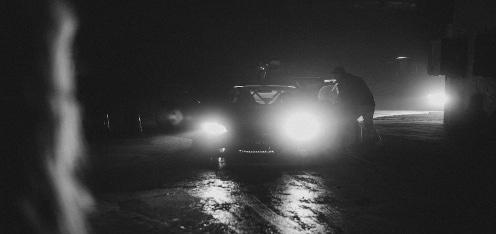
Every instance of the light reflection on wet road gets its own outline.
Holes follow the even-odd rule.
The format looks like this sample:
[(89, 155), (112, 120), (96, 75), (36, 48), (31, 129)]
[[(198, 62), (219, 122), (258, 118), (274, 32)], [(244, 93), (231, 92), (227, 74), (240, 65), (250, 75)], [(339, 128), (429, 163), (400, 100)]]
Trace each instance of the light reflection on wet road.
[[(411, 161), (403, 160), (419, 158), (417, 152), (423, 145), (412, 144), (403, 151), (404, 145), (380, 153), (388, 153), (387, 165), (373, 163), (367, 157), (380, 155), (371, 151), (361, 157), (362, 151), (332, 153), (319, 162), (306, 163), (310, 158), (304, 158), (304, 164), (275, 157), (232, 159), (212, 167), (202, 155), (191, 155), (180, 153), (192, 144), (186, 137), (159, 137), (116, 141), (100, 149), (100, 163), (95, 178), (98, 197), (105, 205), (97, 219), (96, 233), (287, 233), (362, 233), (365, 229), (373, 233), (423, 233), (425, 223), (432, 220), (432, 216), (425, 216), (427, 210), (417, 201), (428, 200), (429, 196), (425, 191), (424, 183), (404, 183), (418, 176), (417, 170), (403, 170), (412, 166)], [(392, 132), (401, 128), (387, 128), (385, 120), (377, 121), (380, 130)], [(432, 135), (438, 131), (430, 125), (424, 125), (425, 135)], [(396, 158), (397, 162), (390, 164), (389, 160)], [(423, 116), (422, 121), (431, 119)]]
[[(216, 221), (229, 227), (233, 232), (240, 233), (254, 232), (275, 233), (339, 233), (342, 222), (339, 211), (332, 208), (330, 204), (333, 194), (323, 183), (320, 177), (309, 172), (288, 172), (272, 167), (231, 168), (227, 166), (217, 172), (207, 172), (195, 183), (199, 186), (188, 193), (200, 199), (202, 212), (212, 216)], [(250, 173), (249, 170), (257, 170), (256, 173)]]
[[(313, 168), (317, 168), (320, 172), (328, 170), (324, 167), (311, 167), (274, 155), (258, 157), (252, 155), (245, 157), (229, 159), (214, 166), (207, 163), (201, 155), (187, 156), (178, 154), (177, 157), (166, 157), (158, 155), (151, 145), (149, 154), (137, 146), (143, 158), (136, 158), (140, 163), (135, 161), (119, 160), (112, 154), (106, 154), (112, 156), (101, 172), (100, 182), (105, 191), (102, 200), (116, 204), (120, 211), (142, 215), (157, 222), (166, 224), (175, 231), (182, 232), (205, 230), (212, 230), (217, 233), (341, 233), (343, 228), (341, 213), (335, 209), (335, 196), (331, 189), (325, 186), (325, 180)], [(127, 154), (122, 157), (128, 158)]]

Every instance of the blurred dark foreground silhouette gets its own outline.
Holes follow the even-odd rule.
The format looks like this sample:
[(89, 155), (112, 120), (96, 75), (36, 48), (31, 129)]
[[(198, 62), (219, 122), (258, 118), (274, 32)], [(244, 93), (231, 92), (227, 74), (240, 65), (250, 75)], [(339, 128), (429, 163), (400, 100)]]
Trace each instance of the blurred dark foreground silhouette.
[(77, 26), (77, 20), (68, 2), (62, 0), (14, 1), (13, 8), (3, 14), (9, 27), (5, 37), (7, 44), (2, 57), (7, 61), (2, 61), (1, 82), (2, 103), (1, 140), (4, 145), (1, 155), (0, 214), (0, 233), (86, 233), (85, 215), (93, 201), (91, 196), (80, 181), (81, 177), (81, 167), (84, 157), (84, 151), (80, 125), (80, 109), (75, 96), (74, 64), (71, 57), (72, 44)]

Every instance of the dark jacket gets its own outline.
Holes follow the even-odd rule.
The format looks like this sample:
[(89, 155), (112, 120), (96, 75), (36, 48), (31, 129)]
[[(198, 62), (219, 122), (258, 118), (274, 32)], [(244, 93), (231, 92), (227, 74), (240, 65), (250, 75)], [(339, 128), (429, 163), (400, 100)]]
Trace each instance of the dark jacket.
[(347, 73), (345, 73), (342, 78), (338, 80), (339, 98), (341, 103), (347, 105), (366, 105), (375, 106), (375, 101), (372, 93), (363, 79), (357, 76)]

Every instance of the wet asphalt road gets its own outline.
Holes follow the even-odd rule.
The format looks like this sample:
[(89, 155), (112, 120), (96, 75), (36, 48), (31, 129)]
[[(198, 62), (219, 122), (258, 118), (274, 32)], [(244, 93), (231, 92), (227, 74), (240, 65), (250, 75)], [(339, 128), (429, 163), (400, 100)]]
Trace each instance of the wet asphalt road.
[[(111, 204), (114, 208), (109, 210), (103, 209), (107, 215), (122, 213), (109, 218), (117, 223), (111, 226), (107, 223), (94, 229), (101, 232), (154, 233), (170, 232), (177, 233), (330, 233), (349, 233), (354, 230), (364, 230), (382, 232), (386, 229), (404, 232), (408, 226), (423, 227), (410, 217), (395, 217), (387, 212), (396, 212), (393, 204), (400, 204), (404, 207), (409, 206), (398, 199), (387, 201), (381, 191), (384, 187), (384, 170), (359, 155), (364, 152), (350, 151), (326, 155), (304, 161), (296, 161), (270, 155), (231, 159), (224, 162), (214, 162), (181, 152), (171, 155), (136, 156), (130, 162), (111, 168), (101, 168), (97, 191), (98, 200), (105, 204)], [(146, 220), (137, 223), (131, 214), (137, 214)], [(142, 228), (143, 222), (157, 224), (150, 229)], [(366, 225), (377, 221), (383, 219), (390, 223), (376, 223), (373, 228)], [(129, 228), (119, 230), (123, 222)], [(350, 219), (357, 224), (349, 223)]]
[[(261, 155), (230, 159), (221, 162), (204, 158), (200, 155), (189, 155), (187, 151), (169, 155), (156, 155), (146, 160), (146, 156), (132, 160), (140, 163), (124, 164), (109, 171), (99, 173), (105, 174), (98, 184), (101, 200), (113, 202), (119, 206), (119, 210), (140, 214), (162, 223), (163, 227), (155, 227), (156, 231), (170, 230), (178, 232), (269, 233), (341, 233), (343, 224), (340, 211), (336, 208), (338, 204), (335, 192), (339, 187), (329, 184), (321, 173), (326, 173), (328, 167), (312, 163), (290, 160), (272, 155)], [(329, 159), (323, 160), (319, 161), (329, 163)]]
[[(451, 168), (443, 164), (443, 158), (447, 153), (441, 141), (442, 129), (437, 116), (428, 115), (420, 119), (426, 123), (384, 120), (376, 122), (378, 129), (388, 134), (383, 135), (385, 147), (365, 149), (354, 147), (309, 158), (288, 158), (284, 155), (252, 155), (227, 159), (223, 161), (212, 160), (188, 150), (191, 142), (187, 137), (169, 136), (114, 140), (93, 148), (94, 159), (91, 185), (99, 204), (91, 218), (93, 232), (98, 233), (441, 233), (450, 229), (461, 230), (458, 222), (466, 223), (465, 228), (471, 227), (471, 210), (459, 210), (464, 204), (452, 205), (461, 198), (455, 195), (460, 185), (453, 182)], [(409, 136), (405, 129), (413, 129), (414, 134)], [(416, 140), (411, 138), (423, 134), (427, 136)], [(391, 127), (391, 123), (401, 124)]]

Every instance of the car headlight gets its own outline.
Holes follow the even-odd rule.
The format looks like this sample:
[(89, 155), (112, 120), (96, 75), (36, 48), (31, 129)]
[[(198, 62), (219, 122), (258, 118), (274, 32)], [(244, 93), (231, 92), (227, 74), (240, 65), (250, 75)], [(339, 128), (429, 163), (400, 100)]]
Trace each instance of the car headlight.
[(227, 132), (227, 131), (226, 127), (221, 124), (220, 124), (213, 122), (204, 122), (202, 126), (202, 130), (206, 133), (213, 135), (219, 135)]
[(306, 141), (314, 139), (319, 133), (321, 127), (319, 121), (315, 116), (308, 113), (300, 113), (298, 114), (294, 114), (288, 117), (283, 127), (285, 129), (285, 133), (292, 139), (299, 141)]

